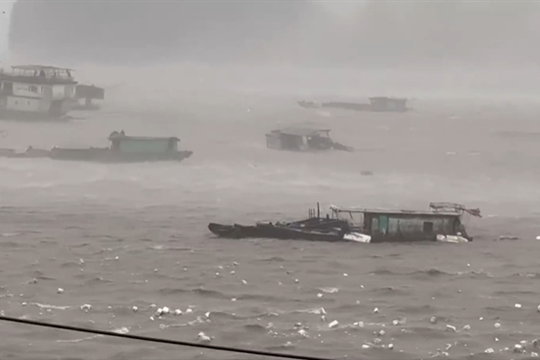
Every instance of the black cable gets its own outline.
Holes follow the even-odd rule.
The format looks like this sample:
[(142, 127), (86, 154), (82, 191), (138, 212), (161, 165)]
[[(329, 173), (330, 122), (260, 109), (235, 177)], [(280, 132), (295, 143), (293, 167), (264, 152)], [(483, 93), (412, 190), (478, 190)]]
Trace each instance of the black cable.
[(290, 354), (282, 354), (263, 351), (237, 348), (204, 344), (181, 341), (156, 338), (134, 335), (117, 333), (109, 331), (97, 330), (83, 328), (65, 325), (40, 322), (31, 320), (0, 316), (0, 321), (19, 323), (36, 326), (88, 333), (114, 337), (124, 338), (142, 341), (161, 343), (174, 345), (208, 349), (220, 351), (257, 355), (261, 356), (285, 358), (301, 360), (330, 360), (332, 359)]

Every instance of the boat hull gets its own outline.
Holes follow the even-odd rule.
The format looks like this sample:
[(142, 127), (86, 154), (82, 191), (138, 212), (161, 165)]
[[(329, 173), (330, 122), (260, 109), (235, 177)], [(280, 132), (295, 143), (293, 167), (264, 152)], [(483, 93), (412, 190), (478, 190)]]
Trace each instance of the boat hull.
[(296, 229), (285, 226), (278, 226), (271, 224), (258, 224), (254, 226), (245, 226), (237, 224), (231, 225), (225, 225), (213, 223), (209, 223), (208, 227), (210, 231), (219, 237), (232, 239), (253, 238), (261, 238), (285, 240), (298, 240), (319, 241), (334, 242), (343, 241), (343, 235), (337, 231), (330, 231), (326, 232), (314, 230), (310, 230)]
[(54, 160), (73, 161), (80, 161), (106, 163), (133, 163), (142, 162), (181, 161), (190, 157), (194, 153), (191, 151), (180, 151), (155, 154), (133, 153), (123, 153), (111, 150), (107, 148), (73, 149), (66, 149), (54, 148), (50, 153), (49, 157)]

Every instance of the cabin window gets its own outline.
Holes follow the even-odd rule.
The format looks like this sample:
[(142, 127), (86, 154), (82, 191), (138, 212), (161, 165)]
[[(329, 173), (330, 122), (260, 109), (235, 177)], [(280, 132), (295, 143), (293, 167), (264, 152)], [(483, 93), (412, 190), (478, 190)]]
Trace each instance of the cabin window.
[(433, 228), (434, 228), (433, 222), (424, 222), (423, 225), (423, 232), (425, 232), (429, 233), (433, 232)]
[(373, 231), (377, 231), (379, 227), (379, 222), (377, 217), (373, 217), (375, 218), (372, 218), (371, 229)]
[(29, 88), (29, 90), (32, 92), (36, 92), (37, 94), (38, 90), (38, 87), (34, 85), (31, 85)]

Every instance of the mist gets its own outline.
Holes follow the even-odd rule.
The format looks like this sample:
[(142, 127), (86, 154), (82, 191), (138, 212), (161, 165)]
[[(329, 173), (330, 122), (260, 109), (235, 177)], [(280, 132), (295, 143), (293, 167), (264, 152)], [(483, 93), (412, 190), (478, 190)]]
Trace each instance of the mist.
[(540, 6), (537, 2), (465, 1), (400, 1), (328, 2), (306, 1), (274, 2), (261, 1), (123, 2), (81, 1), (58, 2), (18, 0), (12, 11), (9, 40), (11, 62), (43, 62), (83, 69), (80, 76), (108, 82), (126, 82), (142, 84), (141, 74), (148, 78), (144, 89), (154, 83), (157, 87), (235, 89), (246, 92), (289, 93), (301, 96), (368, 96), (372, 94), (414, 96), (536, 96), (537, 67), (540, 49), (533, 45), (540, 41)]

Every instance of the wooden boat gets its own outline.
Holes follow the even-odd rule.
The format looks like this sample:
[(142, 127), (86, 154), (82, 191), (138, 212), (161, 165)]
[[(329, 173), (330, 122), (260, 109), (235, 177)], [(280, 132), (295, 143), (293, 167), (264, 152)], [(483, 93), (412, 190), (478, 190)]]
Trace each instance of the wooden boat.
[(410, 110), (407, 106), (407, 99), (403, 98), (394, 98), (378, 96), (369, 98), (369, 103), (360, 103), (338, 102), (329, 102), (318, 104), (308, 101), (298, 101), (299, 106), (306, 108), (332, 108), (359, 111), (384, 112), (405, 112)]
[[(426, 211), (408, 210), (391, 210), (373, 209), (341, 208), (331, 205), (332, 217), (340, 219), (342, 214), (346, 214), (354, 230), (371, 238), (370, 242), (420, 242), (425, 241), (454, 242), (471, 242), (474, 238), (468, 235), (462, 220), (463, 215), (469, 215), (481, 218), (480, 209), (469, 209), (459, 204), (444, 202), (430, 203), (430, 209)], [(358, 223), (354, 217), (357, 216)]]
[(231, 225), (226, 225), (211, 223), (207, 226), (211, 232), (220, 237), (237, 239), (246, 238), (266, 238), (287, 240), (331, 241), (329, 242), (343, 241), (343, 235), (348, 232), (347, 223), (342, 221), (332, 219), (330, 223), (321, 223), (316, 227), (314, 223), (309, 226), (302, 226), (302, 224), (313, 219), (308, 219), (303, 221), (283, 224), (279, 223), (258, 223), (253, 226), (245, 226), (237, 224)]
[(274, 130), (266, 134), (266, 138), (267, 148), (278, 150), (301, 151), (320, 151), (337, 150), (351, 152), (355, 150), (351, 147), (343, 145), (332, 140), (329, 135), (330, 131), (329, 129), (295, 128), (286, 128), (284, 129)]
[[(399, 242), (434, 242), (465, 243), (474, 240), (467, 233), (461, 219), (464, 214), (469, 214), (476, 217), (481, 217), (479, 209), (467, 209), (461, 205), (450, 203), (430, 203), (430, 211), (396, 210), (344, 209), (331, 206), (332, 216), (321, 217), (317, 206), (316, 216), (314, 209), (310, 210), (308, 219), (289, 223), (258, 223), (253, 226), (246, 226), (237, 224), (227, 225), (212, 223), (208, 225), (209, 230), (219, 237), (236, 239), (247, 238), (263, 238), (289, 240), (302, 240), (339, 242), (344, 241), (366, 243)], [(353, 221), (355, 215), (361, 215), (361, 220), (359, 224)], [(339, 218), (342, 213), (348, 214), (350, 219)]]
[(55, 160), (101, 162), (110, 163), (150, 162), (161, 161), (181, 161), (189, 157), (194, 153), (191, 151), (179, 151), (177, 145), (180, 139), (173, 137), (142, 137), (126, 136), (123, 131), (119, 133), (115, 131), (108, 138), (111, 143), (110, 147), (102, 148), (63, 148), (55, 147), (50, 150), (34, 149), (30, 147), (24, 152), (16, 152), (12, 149), (0, 149), (0, 157), (17, 158), (49, 158)]
[(175, 137), (142, 137), (126, 136), (123, 131), (119, 133), (115, 131), (108, 138), (112, 146), (105, 148), (93, 148), (83, 149), (54, 147), (51, 151), (49, 157), (55, 160), (85, 161), (110, 163), (121, 162), (137, 162), (160, 161), (181, 161), (189, 157), (194, 153), (191, 151), (179, 151), (176, 144), (181, 140)]

